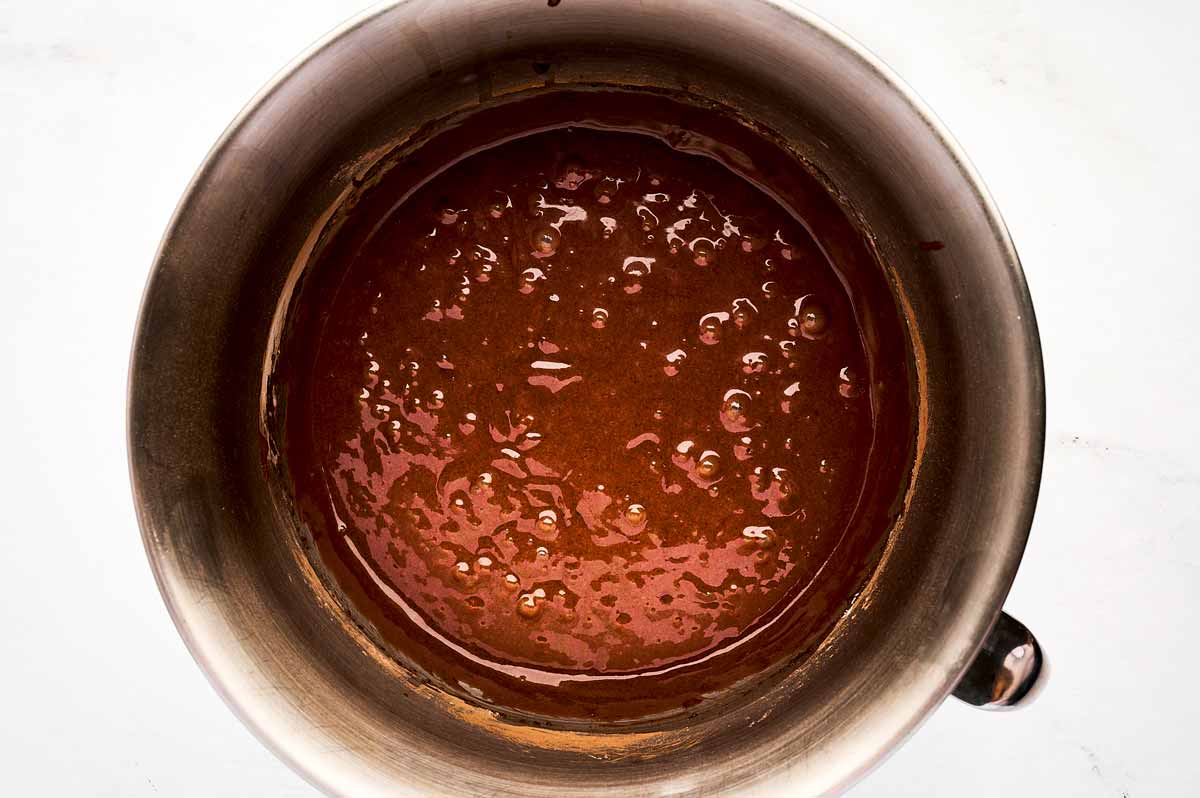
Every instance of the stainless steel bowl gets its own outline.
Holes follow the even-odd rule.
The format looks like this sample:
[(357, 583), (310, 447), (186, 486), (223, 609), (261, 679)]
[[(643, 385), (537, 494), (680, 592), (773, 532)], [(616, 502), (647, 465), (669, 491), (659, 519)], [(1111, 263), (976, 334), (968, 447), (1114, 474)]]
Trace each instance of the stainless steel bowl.
[[(920, 101), (877, 60), (824, 22), (793, 6), (758, 0), (562, 0), (475, 0), (459, 3), (410, 0), (373, 9), (315, 46), (261, 92), (220, 139), (191, 184), (163, 240), (144, 298), (131, 365), (128, 425), (133, 488), (149, 558), (178, 629), (220, 694), (263, 742), (318, 787), (336, 795), (599, 797), (827, 794), (853, 783), (903, 740), (952, 691), (975, 704), (1006, 707), (1026, 697), (1041, 671), (1041, 651), (1025, 629), (1000, 612), (1029, 533), (1039, 483), (1044, 433), (1043, 375), (1034, 312), (1014, 249), (992, 202), (960, 150)], [(432, 122), (520, 93), (581, 84), (663, 90), (724, 104), (772, 131), (837, 188), (842, 205), (869, 230), (909, 324), (919, 381), (919, 453), (904, 511), (876, 575), (821, 648), (777, 685), (720, 716), (663, 730), (566, 729), (517, 725), (445, 695), (383, 655), (316, 580), (274, 481), (265, 387), (286, 304), (325, 225), (375, 165)]]

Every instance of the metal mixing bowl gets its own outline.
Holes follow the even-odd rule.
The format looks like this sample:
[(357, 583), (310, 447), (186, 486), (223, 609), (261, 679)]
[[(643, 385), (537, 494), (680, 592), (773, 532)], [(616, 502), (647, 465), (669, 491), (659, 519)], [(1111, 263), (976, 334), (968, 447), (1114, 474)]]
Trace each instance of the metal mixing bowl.
[[(1015, 252), (995, 207), (960, 150), (916, 96), (861, 47), (798, 7), (759, 0), (562, 0), (475, 0), (458, 3), (411, 0), (375, 8), (324, 39), (263, 90), (220, 139), (190, 186), (163, 240), (144, 298), (131, 365), (128, 425), (134, 493), (148, 554), (169, 609), (191, 651), (230, 706), (283, 760), (329, 794), (356, 796), (518, 796), (525, 798), (827, 794), (844, 788), (881, 760), (953, 691), (975, 704), (1005, 707), (1025, 697), (1040, 671), (1041, 654), (1032, 636), (1000, 611), (1028, 537), (1039, 482), (1044, 434), (1043, 374), (1033, 309)], [(274, 479), (265, 423), (266, 381), (287, 301), (326, 222), (376, 164), (428, 123), (517, 94), (578, 85), (640, 87), (718, 102), (771, 130), (836, 186), (842, 205), (868, 229), (909, 324), (919, 386), (919, 452), (906, 506), (876, 575), (818, 652), (778, 684), (721, 715), (662, 731), (575, 730), (512, 724), (475, 705), (449, 698), (383, 654), (314, 578)]]

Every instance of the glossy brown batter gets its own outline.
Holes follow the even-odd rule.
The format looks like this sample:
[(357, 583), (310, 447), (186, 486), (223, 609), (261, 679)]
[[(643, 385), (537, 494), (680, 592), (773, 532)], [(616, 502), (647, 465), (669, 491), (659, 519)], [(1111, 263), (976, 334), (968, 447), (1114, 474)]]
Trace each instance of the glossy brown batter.
[[(296, 331), (287, 344), (310, 353), (288, 378), (287, 458), (303, 520), (313, 529), (324, 569), (389, 647), (455, 691), (509, 709), (544, 715), (625, 719), (668, 713), (808, 649), (840, 615), (871, 569), (899, 491), (912, 433), (907, 417), (907, 375), (902, 348), (872, 348), (831, 250), (861, 246), (848, 223), (824, 233), (846, 238), (830, 247), (776, 200), (711, 157), (683, 152), (650, 135), (577, 126), (532, 133), (463, 158), (410, 193), (384, 181), (319, 267), (332, 276), (307, 298), (310, 328)], [(847, 548), (843, 541), (854, 522), (871, 530)], [(893, 465), (880, 471), (872, 454), (884, 447)], [(886, 419), (879, 415), (881, 395), (891, 397)]]

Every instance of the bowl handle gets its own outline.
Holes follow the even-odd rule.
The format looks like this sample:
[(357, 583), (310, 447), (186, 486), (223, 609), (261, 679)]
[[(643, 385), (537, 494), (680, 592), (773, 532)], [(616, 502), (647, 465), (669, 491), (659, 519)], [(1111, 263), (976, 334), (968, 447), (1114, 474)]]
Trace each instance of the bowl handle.
[(988, 710), (1005, 710), (1027, 705), (1040, 691), (1046, 680), (1047, 668), (1043, 651), (1031, 632), (1021, 623), (1003, 611), (987, 636), (983, 646), (953, 691), (955, 696), (966, 703)]

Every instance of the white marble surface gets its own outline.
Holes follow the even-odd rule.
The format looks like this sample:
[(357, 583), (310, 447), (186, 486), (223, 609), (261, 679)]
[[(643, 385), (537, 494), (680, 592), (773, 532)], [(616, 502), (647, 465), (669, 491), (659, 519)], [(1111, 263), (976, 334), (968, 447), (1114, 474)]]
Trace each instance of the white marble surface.
[[(918, 89), (960, 139), (993, 191), (1021, 251), (1041, 323), (1047, 369), (1049, 425), (1044, 487), (1033, 536), (1008, 606), (1037, 632), (1054, 661), (1053, 681), (1038, 704), (1023, 712), (995, 717), (950, 702), (853, 794), (886, 798), (1053, 796), (1183, 796), (1200, 784), (1200, 762), (1191, 740), (1200, 702), (1186, 682), (1200, 656), (1200, 468), (1197, 464), (1200, 339), (1197, 328), (1200, 172), (1196, 165), (1199, 5), (1179, 3), (821, 0), (811, 6), (869, 46)], [(123, 438), (124, 374), (138, 300), (158, 238), (192, 172), (227, 122), (270, 75), (317, 36), (360, 8), (360, 0), (211, 0), (203, 3), (0, 0), (0, 442), (0, 685), (0, 778), (13, 796), (313, 796), (315, 792), (270, 755), (228, 712), (191, 661), (162, 607), (143, 555), (129, 496)]]

